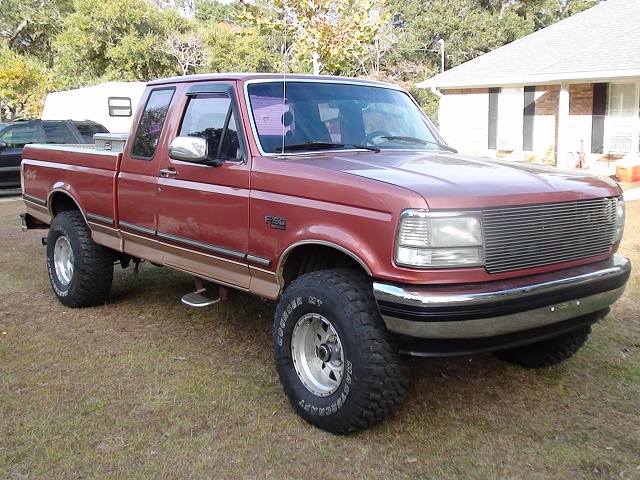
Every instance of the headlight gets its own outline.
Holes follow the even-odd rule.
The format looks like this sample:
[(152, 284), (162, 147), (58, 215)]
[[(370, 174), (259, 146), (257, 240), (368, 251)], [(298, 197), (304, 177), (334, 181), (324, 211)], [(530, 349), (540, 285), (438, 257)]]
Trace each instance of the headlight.
[(395, 260), (397, 264), (410, 267), (425, 268), (444, 268), (478, 266), (484, 265), (484, 250), (481, 217), (479, 213), (436, 213), (423, 210), (405, 210), (401, 216), (396, 244)]
[(613, 241), (614, 244), (622, 240), (624, 228), (625, 218), (625, 203), (622, 197), (617, 199), (616, 206), (616, 226)]

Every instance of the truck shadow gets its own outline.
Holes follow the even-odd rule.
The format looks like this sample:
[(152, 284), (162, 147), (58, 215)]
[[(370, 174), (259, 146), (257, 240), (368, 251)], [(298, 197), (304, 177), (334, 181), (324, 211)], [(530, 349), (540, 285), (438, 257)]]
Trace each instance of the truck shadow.
[[(112, 291), (107, 304), (115, 309), (135, 312), (136, 319), (128, 328), (139, 328), (154, 333), (153, 342), (160, 342), (164, 339), (175, 347), (177, 338), (183, 351), (198, 352), (205, 358), (211, 352), (234, 361), (238, 370), (259, 368), (268, 373), (261, 379), (269, 394), (274, 405), (282, 405), (283, 399), (272, 357), (272, 325), (277, 303), (229, 288), (226, 302), (203, 308), (192, 308), (182, 304), (179, 298), (193, 289), (192, 279), (188, 275), (172, 270), (144, 264), (137, 276), (130, 270), (116, 271)], [(527, 370), (502, 362), (491, 354), (463, 357), (441, 358), (408, 358), (411, 376), (404, 403), (392, 416), (392, 420), (384, 423), (385, 427), (372, 432), (393, 430), (399, 433), (408, 424), (430, 425), (437, 419), (452, 427), (482, 429), (483, 425), (501, 421), (498, 417), (505, 412), (513, 412), (516, 405), (520, 411), (543, 415), (549, 399), (538, 394), (542, 382), (551, 389), (562, 381), (564, 366), (535, 371)], [(295, 419), (293, 410), (287, 412)], [(525, 415), (520, 421), (528, 421)]]
[[(241, 352), (245, 362), (272, 363), (271, 335), (276, 303), (229, 288), (226, 302), (203, 308), (192, 308), (181, 304), (180, 297), (193, 289), (192, 279), (188, 275), (166, 268), (159, 268), (149, 264), (143, 264), (138, 275), (129, 270), (116, 270), (113, 287), (108, 304), (118, 308), (142, 310), (146, 318), (159, 328), (181, 331), (181, 335), (202, 346), (212, 341), (218, 346), (222, 344), (233, 353)], [(504, 402), (518, 401), (519, 392), (527, 396), (533, 395), (529, 390), (535, 387), (539, 374), (531, 370), (527, 370), (504, 363), (491, 354), (462, 357), (440, 358), (407, 358), (411, 368), (411, 378), (406, 397), (406, 404), (396, 415), (402, 416), (407, 409), (412, 411), (416, 408), (423, 410), (462, 408), (472, 400), (475, 405), (479, 400), (488, 405)], [(560, 366), (553, 369), (546, 369), (543, 375), (548, 379), (555, 377), (564, 368)], [(271, 367), (275, 379), (275, 368)]]

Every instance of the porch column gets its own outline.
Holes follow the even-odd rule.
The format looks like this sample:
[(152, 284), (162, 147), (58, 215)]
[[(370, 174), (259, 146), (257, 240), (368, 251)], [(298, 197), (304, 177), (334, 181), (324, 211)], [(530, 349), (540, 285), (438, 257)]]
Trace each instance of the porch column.
[(635, 107), (636, 107), (633, 124), (632, 140), (631, 151), (633, 153), (640, 153), (640, 81), (636, 85), (636, 96)]
[(568, 166), (570, 157), (569, 152), (572, 150), (577, 150), (578, 146), (570, 145), (568, 136), (569, 132), (569, 84), (563, 83), (559, 92), (558, 111), (557, 138), (556, 161), (556, 165), (560, 167)]

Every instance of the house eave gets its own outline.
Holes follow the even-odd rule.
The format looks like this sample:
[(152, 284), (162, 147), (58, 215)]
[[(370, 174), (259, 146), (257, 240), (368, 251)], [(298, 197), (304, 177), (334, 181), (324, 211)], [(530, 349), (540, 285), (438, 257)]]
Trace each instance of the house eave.
[(417, 88), (457, 89), (526, 86), (581, 83), (591, 83), (614, 82), (629, 80), (640, 80), (640, 68), (614, 71), (610, 70), (544, 74), (536, 74), (517, 76), (489, 77), (446, 81), (446, 79), (439, 81), (437, 76), (416, 84)]

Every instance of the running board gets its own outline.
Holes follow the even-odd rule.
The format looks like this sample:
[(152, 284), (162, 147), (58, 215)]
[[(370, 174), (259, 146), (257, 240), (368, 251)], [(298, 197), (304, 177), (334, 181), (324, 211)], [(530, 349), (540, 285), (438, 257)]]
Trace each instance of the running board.
[(212, 305), (220, 302), (220, 298), (213, 299), (207, 298), (204, 294), (206, 293), (206, 289), (202, 289), (185, 295), (180, 300), (185, 304), (192, 307), (204, 307)]
[(181, 301), (185, 304), (192, 307), (204, 307), (216, 304), (226, 299), (226, 289), (221, 286), (217, 286), (218, 293), (215, 288), (213, 292), (208, 292), (206, 288), (203, 285), (202, 279), (194, 277), (196, 289), (196, 291), (185, 295), (182, 297)]

